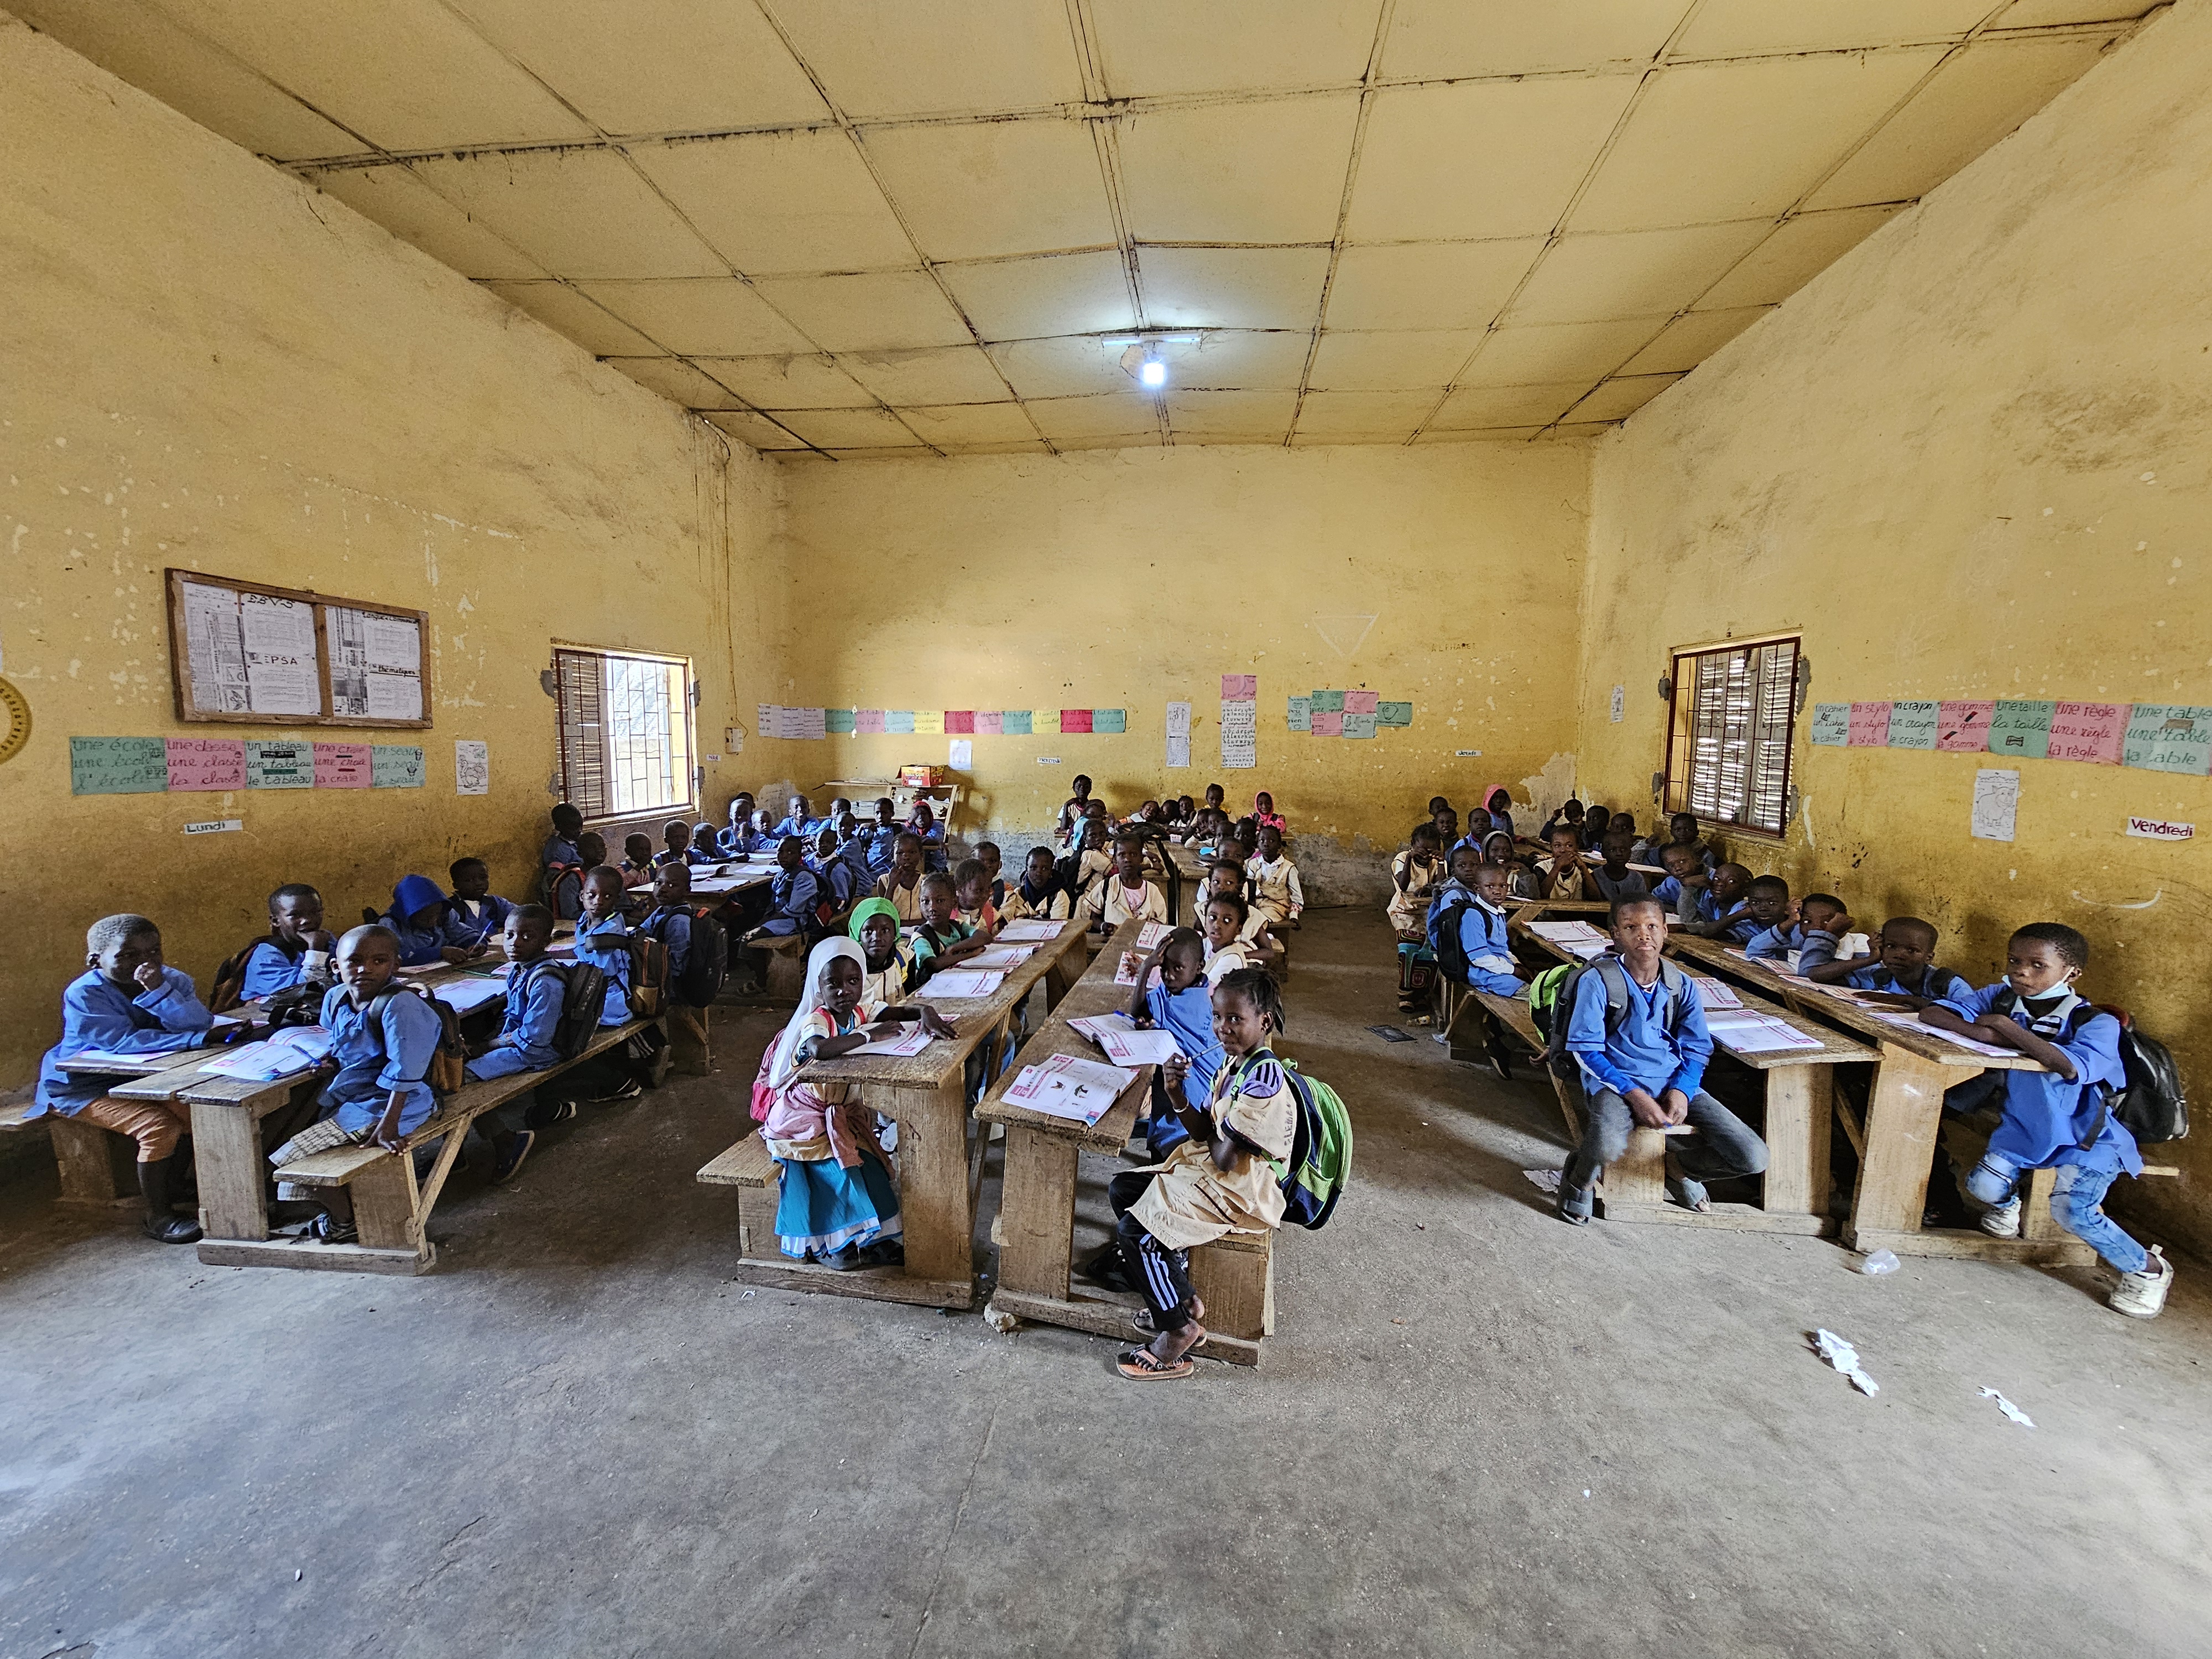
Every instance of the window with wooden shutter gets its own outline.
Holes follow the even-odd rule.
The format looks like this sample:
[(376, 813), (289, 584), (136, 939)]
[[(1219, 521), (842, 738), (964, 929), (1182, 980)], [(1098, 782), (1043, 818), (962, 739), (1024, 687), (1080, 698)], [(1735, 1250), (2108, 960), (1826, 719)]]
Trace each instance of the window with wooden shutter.
[(1790, 636), (1675, 653), (1672, 679), (1673, 713), (1667, 767), (1667, 805), (1668, 811), (1691, 811), (1709, 823), (1780, 835), (1788, 822), (1800, 639)]
[(690, 668), (686, 659), (556, 647), (554, 658), (562, 793), (590, 822), (656, 812), (690, 812), (696, 805)]

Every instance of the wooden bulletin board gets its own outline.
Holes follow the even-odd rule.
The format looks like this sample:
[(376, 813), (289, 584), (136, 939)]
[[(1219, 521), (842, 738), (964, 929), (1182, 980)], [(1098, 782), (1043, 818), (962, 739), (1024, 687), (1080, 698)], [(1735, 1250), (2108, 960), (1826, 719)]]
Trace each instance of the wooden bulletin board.
[(398, 727), (432, 726), (432, 678), (426, 611), (172, 568), (166, 571), (176, 714), (180, 721)]

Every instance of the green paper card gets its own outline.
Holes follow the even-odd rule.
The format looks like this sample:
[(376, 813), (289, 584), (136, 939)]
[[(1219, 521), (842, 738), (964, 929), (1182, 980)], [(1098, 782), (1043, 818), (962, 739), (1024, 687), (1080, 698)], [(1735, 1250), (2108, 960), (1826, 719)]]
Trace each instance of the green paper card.
[(1377, 704), (1377, 724), (1382, 726), (1410, 727), (1413, 718), (1413, 704), (1410, 701), (1403, 702), (1383, 701)]
[(1345, 708), (1345, 692), (1340, 690), (1316, 690), (1310, 693), (1310, 706), (1311, 713), (1342, 713)]
[(1310, 732), (1311, 699), (1307, 696), (1295, 696), (1288, 698), (1288, 730), (1296, 732)]
[(1091, 731), (1095, 733), (1106, 734), (1121, 734), (1127, 732), (1126, 709), (1093, 709)]
[(313, 787), (313, 755), (311, 743), (247, 739), (246, 744), (246, 786), (249, 789), (306, 789)]
[(1887, 734), (1888, 747), (1932, 750), (1937, 746), (1939, 704), (1933, 701), (1899, 701), (1893, 703)]
[(1342, 735), (1346, 738), (1374, 738), (1376, 731), (1377, 715), (1374, 711), (1358, 712), (1346, 711), (1343, 716)]
[(166, 792), (169, 782), (166, 739), (160, 737), (70, 738), (71, 793), (76, 794), (104, 794)]
[(848, 708), (825, 708), (825, 728), (828, 732), (835, 734), (852, 734), (855, 731), (856, 712)]
[(2127, 767), (2205, 775), (2212, 773), (2212, 708), (2199, 706), (2136, 704), (2130, 711), (2124, 738), (2123, 762)]
[(421, 788), (424, 781), (424, 751), (420, 746), (375, 745), (372, 747), (372, 787)]
[(1032, 710), (1002, 710), (1001, 714), (1001, 731), (1004, 735), (1033, 735)]
[(2054, 701), (1998, 701), (1992, 716), (1987, 742), (1988, 752), (2019, 757), (2047, 758), (2051, 725), (2056, 706)]
[(1850, 708), (1849, 702), (1815, 703), (1809, 739), (1814, 744), (1826, 746), (1844, 746), (1848, 744)]

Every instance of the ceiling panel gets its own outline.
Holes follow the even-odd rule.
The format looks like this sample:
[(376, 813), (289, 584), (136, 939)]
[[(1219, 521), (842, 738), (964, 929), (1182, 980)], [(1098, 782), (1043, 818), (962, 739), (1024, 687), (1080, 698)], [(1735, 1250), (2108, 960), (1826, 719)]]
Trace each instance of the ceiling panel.
[(896, 448), (920, 447), (922, 441), (894, 416), (878, 408), (775, 411), (777, 420), (809, 442), (825, 449), (860, 447)]
[(1960, 36), (1995, 10), (2001, 0), (1705, 0), (1676, 43), (1672, 56), (1698, 58), (1802, 50), (1850, 48)]
[(772, 10), (786, 27), (800, 55), (823, 81), (832, 100), (854, 118), (959, 111), (1004, 111), (1080, 100), (1083, 87), (1064, 0), (960, 0), (957, 9), (902, 0), (772, 0)]
[(1241, 439), (1279, 444), (1287, 436), (1298, 400), (1295, 391), (1186, 391), (1170, 392), (1167, 404), (1171, 428), (1179, 438)]
[(1574, 68), (1622, 68), (1649, 64), (1692, 7), (1692, 0), (1576, 0), (1571, 6), (1519, 0), (1399, 0), (1393, 15), (1382, 71), (1389, 79), (1459, 77)]
[(611, 356), (604, 360), (608, 365), (633, 380), (679, 404), (693, 409), (728, 408), (735, 401), (721, 386), (683, 360), (663, 356), (630, 357)]
[(1044, 337), (1133, 327), (1136, 320), (1122, 258), (1118, 252), (1097, 252), (939, 268), (939, 274), (985, 340), (1007, 340)]
[(1328, 325), (1353, 329), (1484, 327), (1492, 320), (1545, 244), (1541, 237), (1495, 241), (1352, 246), (1343, 249), (1328, 300)]
[(1431, 425), (1420, 432), (1414, 441), (1419, 445), (1518, 442), (1534, 440), (1545, 435), (1547, 430), (1540, 426), (1523, 426), (1497, 428), (1447, 428)]
[(595, 301), (675, 354), (696, 356), (727, 356), (810, 351), (812, 343), (781, 317), (755, 292), (736, 278), (721, 276), (664, 280), (590, 282), (577, 285)]
[(1119, 365), (1121, 349), (1107, 349), (1093, 337), (1022, 340), (989, 347), (989, 353), (1017, 393), (1024, 399), (1076, 397), (1087, 394), (1123, 395), (1134, 393), (1134, 381)]
[(473, 278), (528, 278), (546, 276), (545, 269), (428, 187), (408, 166), (392, 166), (302, 172), (302, 179), (462, 275)]
[(278, 6), (258, 0), (163, 0), (159, 10), (208, 38), (382, 149), (410, 151), (507, 143), (589, 139), (592, 131), (537, 82), (436, 0), (385, 0), (368, 7), (343, 0), (289, 0)]
[(1462, 385), (1482, 386), (1559, 384), (1579, 379), (1588, 385), (1616, 368), (1660, 331), (1660, 319), (1644, 319), (1501, 328), (1489, 336), (1478, 356), (1461, 377)]
[(824, 119), (828, 108), (757, 6), (716, 0), (451, 0), (494, 43), (528, 69), (598, 126), (613, 135), (732, 129)]
[(872, 395), (892, 405), (983, 404), (1006, 398), (1008, 389), (991, 362), (980, 348), (974, 345), (914, 350), (848, 353), (838, 359), (841, 367)]
[(1207, 0), (1201, 28), (1194, 28), (1188, 0), (1091, 0), (1089, 7), (1109, 97), (1120, 98), (1357, 84), (1364, 76), (1380, 12), (1379, 0)]
[(896, 271), (851, 276), (769, 278), (755, 284), (761, 295), (824, 349), (835, 352), (893, 349), (970, 343), (971, 337), (960, 317), (925, 272)]
[(1808, 205), (1816, 207), (1907, 200), (1922, 195), (2012, 131), (2094, 63), (2114, 36), (2099, 34), (2055, 39), (1989, 41), (1972, 45), (1947, 61), (1923, 89), (1814, 192)]
[(1498, 387), (1464, 387), (1452, 392), (1431, 422), (1431, 429), (1458, 430), (1540, 427), (1557, 420), (1589, 392), (1590, 382), (1580, 380), (1564, 385)]
[(1773, 309), (1771, 306), (1753, 306), (1743, 307), (1690, 313), (1677, 319), (1623, 366), (1624, 373), (1633, 374), (1677, 372), (1690, 370)]
[(1164, 345), (1160, 354), (1170, 368), (1170, 386), (1194, 389), (1297, 390), (1313, 339), (1310, 332), (1301, 331), (1263, 331), (1225, 330), (1208, 331), (1194, 345)]
[(1571, 231), (1606, 231), (1779, 216), (1910, 90), (1942, 54), (1940, 47), (1861, 56), (1796, 58), (1668, 68), (1653, 77), (1620, 137), (1575, 209)]
[(1157, 403), (1132, 386), (1127, 391), (1092, 396), (1048, 398), (1030, 401), (1025, 405), (1039, 429), (1056, 444), (1080, 439), (1132, 435), (1158, 441)]
[(1329, 257), (1328, 248), (1164, 248), (1146, 246), (1138, 250), (1138, 263), (1147, 322), (1168, 327), (1311, 328), (1316, 325)]
[(1332, 391), (1389, 391), (1425, 387), (1432, 404), (1484, 337), (1483, 331), (1403, 331), (1380, 332), (1354, 332), (1330, 330), (1323, 334), (1316, 354), (1309, 384), (1316, 388)]
[(1506, 317), (1510, 325), (1600, 321), (1628, 317), (1670, 314), (1688, 306), (1772, 231), (1771, 221), (1762, 220), (1669, 229), (1564, 237), (1551, 248)]
[(112, 0), (9, 0), (7, 10), (193, 119), (252, 150), (280, 160), (298, 160), (358, 153), (362, 143), (220, 47), (198, 38), (156, 10), (115, 5)]
[(903, 418), (931, 444), (945, 448), (967, 448), (984, 445), (1018, 445), (1042, 448), (1036, 428), (1019, 403), (1004, 401), (939, 405), (903, 405)]
[(879, 128), (866, 136), (867, 151), (924, 253), (932, 259), (973, 258), (1113, 246), (1117, 234), (1090, 130), (1079, 121), (1042, 120)]
[(830, 359), (815, 354), (732, 357), (709, 356), (698, 359), (698, 367), (744, 401), (759, 408), (781, 410), (865, 407), (875, 401), (871, 393)]
[(431, 158), (411, 164), (421, 179), (441, 194), (528, 253), (553, 275), (578, 278), (727, 276), (727, 268), (618, 155), (605, 151), (540, 151), (519, 154)]
[(1711, 287), (1694, 297), (1698, 307), (1712, 310), (1778, 303), (1875, 229), (1898, 210), (1877, 207), (1801, 215), (1784, 222)]
[(1607, 422), (1624, 419), (1682, 377), (1679, 374), (1660, 374), (1631, 377), (1617, 377), (1605, 380), (1569, 412), (1575, 422)]
[(1307, 393), (1301, 406), (1295, 436), (1309, 439), (1337, 437), (1350, 441), (1405, 441), (1438, 400), (1436, 391), (1410, 392), (1318, 391)]
[(769, 451), (798, 449), (804, 446), (801, 440), (768, 417), (745, 411), (709, 411), (703, 417), (733, 437), (757, 450)]
[(2000, 15), (1996, 27), (2009, 28), (2141, 18), (2167, 2), (2163, 0), (2017, 0)]
[(848, 136), (837, 130), (811, 130), (676, 144), (639, 146), (633, 152), (635, 161), (731, 264), (747, 273), (844, 271), (914, 264), (913, 246)]
[(1187, 108), (1132, 115), (1120, 123), (1118, 143), (1129, 225), (1137, 240), (1250, 243), (1328, 242), (1334, 234), (1358, 106), (1358, 96), (1349, 94)]
[(663, 348), (613, 316), (587, 296), (562, 283), (548, 282), (486, 283), (483, 286), (596, 356), (649, 356), (659, 354)]
[(1512, 237), (1547, 234), (1553, 228), (1637, 88), (1638, 76), (1625, 75), (1386, 90), (1375, 97), (1346, 229), (1354, 242)]

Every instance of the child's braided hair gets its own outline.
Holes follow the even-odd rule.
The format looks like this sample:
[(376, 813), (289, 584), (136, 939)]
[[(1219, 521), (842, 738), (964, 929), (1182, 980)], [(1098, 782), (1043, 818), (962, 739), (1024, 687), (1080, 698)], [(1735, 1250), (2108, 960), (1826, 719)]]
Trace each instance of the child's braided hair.
[(1279, 983), (1271, 972), (1261, 967), (1249, 967), (1234, 969), (1222, 977), (1215, 989), (1243, 994), (1269, 1024), (1273, 1030), (1279, 1032), (1285, 1029), (1285, 1017)]

